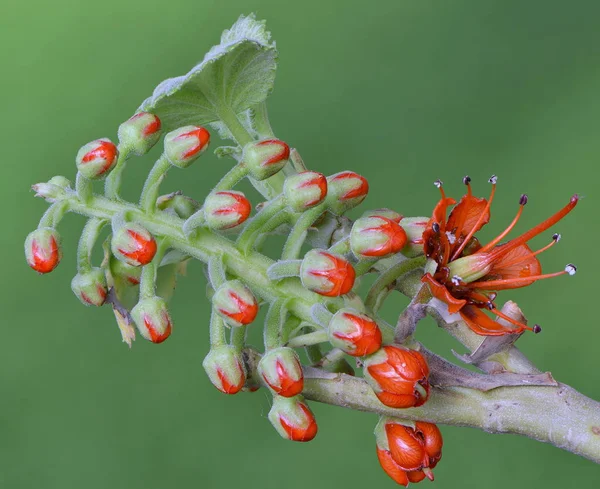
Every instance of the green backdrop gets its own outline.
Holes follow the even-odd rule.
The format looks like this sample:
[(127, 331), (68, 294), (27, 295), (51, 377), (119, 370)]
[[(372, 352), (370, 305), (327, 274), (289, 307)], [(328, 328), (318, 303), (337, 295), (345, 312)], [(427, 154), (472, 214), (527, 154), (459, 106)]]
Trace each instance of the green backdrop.
[[(489, 174), (499, 174), (499, 186), (488, 237), (512, 220), (520, 193), (528, 192), (530, 201), (519, 229), (538, 222), (563, 205), (574, 191), (587, 197), (558, 228), (564, 240), (542, 259), (545, 271), (559, 270), (571, 260), (581, 267), (576, 277), (555, 279), (500, 297), (517, 299), (530, 320), (544, 326), (543, 335), (525, 335), (520, 345), (540, 367), (590, 396), (600, 398), (597, 307), (598, 174), (600, 101), (600, 2), (593, 0), (390, 0), (384, 1), (154, 0), (136, 1), (14, 0), (0, 6), (2, 163), (2, 332), (0, 352), (0, 487), (54, 489), (277, 488), (395, 487), (377, 465), (372, 434), (377, 416), (313, 404), (321, 431), (314, 442), (299, 445), (281, 440), (267, 421), (269, 401), (266, 391), (229, 397), (215, 391), (200, 368), (208, 346), (208, 309), (204, 294), (205, 281), (197, 263), (180, 283), (171, 307), (176, 329), (170, 340), (158, 347), (138, 339), (131, 350), (122, 344), (110, 310), (82, 307), (68, 287), (75, 270), (75, 247), (82, 220), (71, 216), (61, 228), (66, 258), (54, 273), (41, 277), (29, 270), (23, 258), (22, 243), (46, 206), (29, 191), (29, 185), (58, 174), (74, 177), (74, 155), (81, 144), (99, 137), (116, 137), (116, 129), (163, 78), (185, 73), (241, 13), (255, 12), (267, 20), (281, 53), (276, 88), (269, 102), (272, 122), (279, 136), (299, 148), (308, 165), (324, 173), (352, 169), (368, 177), (372, 191), (366, 203), (372, 208), (390, 206), (407, 215), (428, 215), (439, 196), (431, 182), (441, 177), (452, 195), (462, 192), (461, 177), (470, 173), (477, 193), (487, 195)], [(436, 470), (435, 488), (530, 488), (599, 487), (600, 469), (592, 462), (524, 438), (442, 426), (445, 439), (444, 458)], [(168, 185), (201, 199), (225, 168), (226, 163), (209, 154), (187, 172), (172, 171)], [(418, 337), (444, 355), (457, 346), (430, 323), (424, 323)], [(139, 158), (128, 169), (126, 194), (134, 199), (152, 160)]]

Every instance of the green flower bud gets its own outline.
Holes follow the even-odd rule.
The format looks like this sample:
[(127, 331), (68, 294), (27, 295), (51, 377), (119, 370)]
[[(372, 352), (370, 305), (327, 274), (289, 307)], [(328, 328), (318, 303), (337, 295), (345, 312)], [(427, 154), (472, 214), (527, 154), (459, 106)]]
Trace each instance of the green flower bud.
[(232, 346), (228, 345), (220, 345), (211, 349), (203, 361), (203, 366), (212, 384), (220, 391), (226, 394), (234, 394), (238, 392), (243, 388), (246, 381), (246, 375), (241, 353)]
[(218, 288), (212, 298), (212, 304), (218, 314), (224, 318), (225, 322), (231, 326), (236, 327), (244, 326), (254, 321), (259, 309), (258, 303), (252, 291), (239, 280), (232, 280), (226, 282)]
[(78, 171), (85, 177), (92, 180), (105, 178), (114, 167), (117, 161), (118, 153), (117, 147), (107, 138), (103, 138), (91, 142), (81, 147), (77, 154), (76, 161)]
[(328, 189), (327, 202), (331, 211), (335, 214), (340, 215), (361, 203), (366, 197), (369, 190), (369, 186), (367, 180), (363, 177), (351, 171), (344, 171), (328, 177)]
[(156, 115), (145, 112), (140, 112), (121, 124), (118, 129), (118, 136), (120, 145), (130, 150), (135, 154), (139, 156), (145, 154), (158, 142), (161, 132), (161, 121)]
[(232, 228), (242, 223), (249, 217), (252, 208), (250, 203), (243, 193), (238, 191), (230, 190), (228, 191), (222, 191), (214, 192), (208, 195), (204, 203), (204, 212), (206, 225), (210, 228), (216, 230), (223, 230)]
[(46, 227), (37, 229), (28, 235), (25, 242), (25, 252), (28, 265), (33, 269), (42, 274), (48, 273), (55, 269), (62, 257), (62, 253), (60, 245), (61, 240), (58, 232), (54, 228)]
[(161, 297), (151, 297), (142, 300), (132, 309), (131, 315), (141, 335), (146, 339), (154, 343), (160, 343), (166, 340), (170, 336), (172, 329), (172, 325), (170, 316), (168, 312), (166, 303)]
[(243, 147), (242, 161), (247, 167), (251, 176), (256, 180), (263, 180), (279, 172), (287, 163), (290, 153), (290, 148), (285, 142), (275, 139), (269, 139), (256, 142), (248, 143)]
[(179, 128), (169, 133), (165, 136), (164, 143), (165, 153), (168, 159), (171, 164), (180, 168), (187, 168), (194, 161), (208, 148), (210, 141), (210, 134), (205, 128), (191, 125)]
[(106, 299), (108, 292), (106, 277), (103, 269), (99, 268), (92, 268), (91, 271), (79, 273), (74, 277), (71, 283), (71, 287), (74, 293), (84, 305), (102, 306)]
[(275, 394), (285, 397), (292, 397), (301, 393), (304, 385), (304, 381), (302, 367), (297, 353), (291, 348), (283, 347), (267, 351), (258, 364), (258, 373)]
[(174, 212), (180, 219), (187, 219), (197, 211), (200, 207), (199, 203), (192, 199), (186, 196), (181, 194), (181, 192), (175, 192), (170, 194), (161, 196), (157, 199), (157, 208), (164, 211), (167, 210)]
[(327, 194), (327, 180), (323, 174), (317, 172), (307, 171), (294, 175), (288, 176), (285, 181), (283, 190), (287, 205), (296, 212), (302, 212), (321, 203), (325, 198)]

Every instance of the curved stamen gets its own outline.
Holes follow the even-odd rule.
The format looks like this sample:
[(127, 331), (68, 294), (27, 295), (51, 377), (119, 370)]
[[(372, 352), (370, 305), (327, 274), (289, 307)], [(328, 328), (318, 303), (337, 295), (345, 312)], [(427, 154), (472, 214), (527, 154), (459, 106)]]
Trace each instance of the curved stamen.
[(494, 174), (489, 180), (492, 185), (492, 189), (489, 197), (485, 207), (475, 224), (470, 231), (458, 248), (456, 249), (451, 258), (451, 261), (455, 260), (460, 254), (462, 252), (469, 241), (475, 233), (479, 226), (483, 221), (491, 206), (495, 193), (497, 178)]
[(493, 259), (496, 259), (500, 256), (525, 243), (549, 228), (558, 222), (574, 209), (578, 202), (579, 196), (576, 194), (571, 197), (570, 201), (567, 205), (544, 221), (520, 236), (508, 242), (507, 245), (501, 247), (492, 252)]
[[(527, 326), (527, 325), (514, 319), (507, 315), (503, 313), (494, 307), (491, 311), (499, 317), (520, 328), (520, 330), (526, 329), (528, 330), (535, 331), (534, 327)], [(515, 330), (515, 334), (516, 333), (520, 332), (517, 330)]]
[(478, 251), (481, 252), (485, 252), (491, 249), (499, 243), (504, 237), (508, 235), (515, 226), (519, 220), (522, 214), (524, 207), (527, 203), (528, 199), (526, 194), (523, 194), (521, 197), (519, 202), (520, 206), (514, 219), (504, 231), (490, 242)]
[(502, 268), (507, 268), (526, 261), (546, 251), (555, 245), (561, 238), (560, 234), (555, 233), (552, 238), (552, 241), (548, 244), (540, 249), (536, 251), (508, 262), (502, 264)]
[(566, 268), (562, 271), (549, 274), (537, 275), (508, 279), (504, 279), (488, 281), (474, 282), (466, 284), (464, 287), (480, 289), (496, 289), (498, 286), (509, 285), (528, 284), (539, 280), (551, 278), (567, 274), (570, 275), (574, 275), (577, 269), (574, 265), (570, 264), (565, 267)]

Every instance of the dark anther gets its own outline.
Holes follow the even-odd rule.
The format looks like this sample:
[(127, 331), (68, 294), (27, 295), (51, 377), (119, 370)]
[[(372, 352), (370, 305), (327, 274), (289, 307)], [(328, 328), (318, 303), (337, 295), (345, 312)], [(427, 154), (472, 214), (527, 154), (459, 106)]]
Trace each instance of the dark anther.
[(541, 332), (542, 330), (541, 326), (537, 324), (533, 326), (533, 333), (537, 334)]
[(527, 194), (522, 194), (519, 201), (519, 205), (526, 205), (528, 202), (528, 198)]
[(560, 241), (561, 237), (561, 234), (557, 233), (555, 233), (554, 235), (553, 233), (552, 239), (557, 242)]
[(492, 184), (496, 184), (497, 182), (497, 177), (496, 175), (492, 175), (489, 179), (488, 182)]
[(494, 309), (494, 305), (493, 302), (490, 301), (486, 303), (486, 307), (490, 310), (493, 310)]
[(464, 185), (468, 185), (471, 181), (471, 177), (467, 175), (463, 179), (463, 183)]
[(439, 233), (440, 231), (440, 226), (439, 224), (434, 222), (432, 225), (432, 229), (435, 233)]
[(443, 183), (442, 181), (438, 179), (434, 183), (435, 186), (439, 188), (442, 187)]

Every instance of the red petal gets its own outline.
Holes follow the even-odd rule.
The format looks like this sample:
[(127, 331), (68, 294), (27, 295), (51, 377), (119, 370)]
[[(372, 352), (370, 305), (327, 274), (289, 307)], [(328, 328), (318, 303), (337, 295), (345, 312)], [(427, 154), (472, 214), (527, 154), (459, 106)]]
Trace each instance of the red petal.
[(470, 305), (467, 305), (460, 310), (460, 315), (471, 330), (477, 334), (485, 336), (499, 336), (509, 334), (515, 334), (521, 331), (513, 326), (504, 326), (495, 321), (491, 318), (482, 310)]
[(438, 282), (428, 273), (423, 276), (421, 281), (428, 284), (431, 292), (434, 297), (448, 305), (448, 310), (451, 315), (458, 312), (467, 304), (466, 300), (457, 299), (452, 296), (446, 287)]
[(385, 425), (385, 429), (391, 455), (394, 461), (402, 468), (407, 471), (418, 470), (422, 469), (424, 460), (426, 456), (423, 442), (412, 429), (400, 424), (389, 423)]
[(452, 205), (456, 204), (455, 200), (451, 198), (442, 198), (436, 205), (433, 211), (432, 216), (427, 226), (428, 230), (434, 222), (439, 223), (442, 231), (445, 231), (446, 216), (447, 212), (447, 208)]
[[(527, 244), (523, 244), (500, 256), (500, 258), (494, 261), (490, 273), (480, 280), (483, 282), (493, 280), (502, 280), (527, 277), (542, 274), (542, 268), (538, 259), (534, 256), (532, 251)], [(518, 282), (514, 284), (504, 284), (497, 286), (495, 290), (500, 290), (523, 287), (532, 284), (534, 280), (530, 282)], [(495, 248), (500, 249), (510, 243), (508, 243)]]
[(388, 476), (392, 478), (395, 482), (406, 487), (408, 485), (409, 481), (405, 471), (400, 468), (393, 460), (389, 451), (377, 448), (377, 455), (381, 466)]
[(474, 197), (468, 194), (462, 197), (460, 201), (453, 209), (449, 217), (447, 225), (447, 230), (454, 233), (456, 237), (455, 247), (459, 245), (462, 240), (460, 239), (465, 237), (472, 232), (476, 232), (489, 222), (490, 216), (489, 208), (480, 223), (477, 222), (484, 211), (487, 204), (487, 199)]

